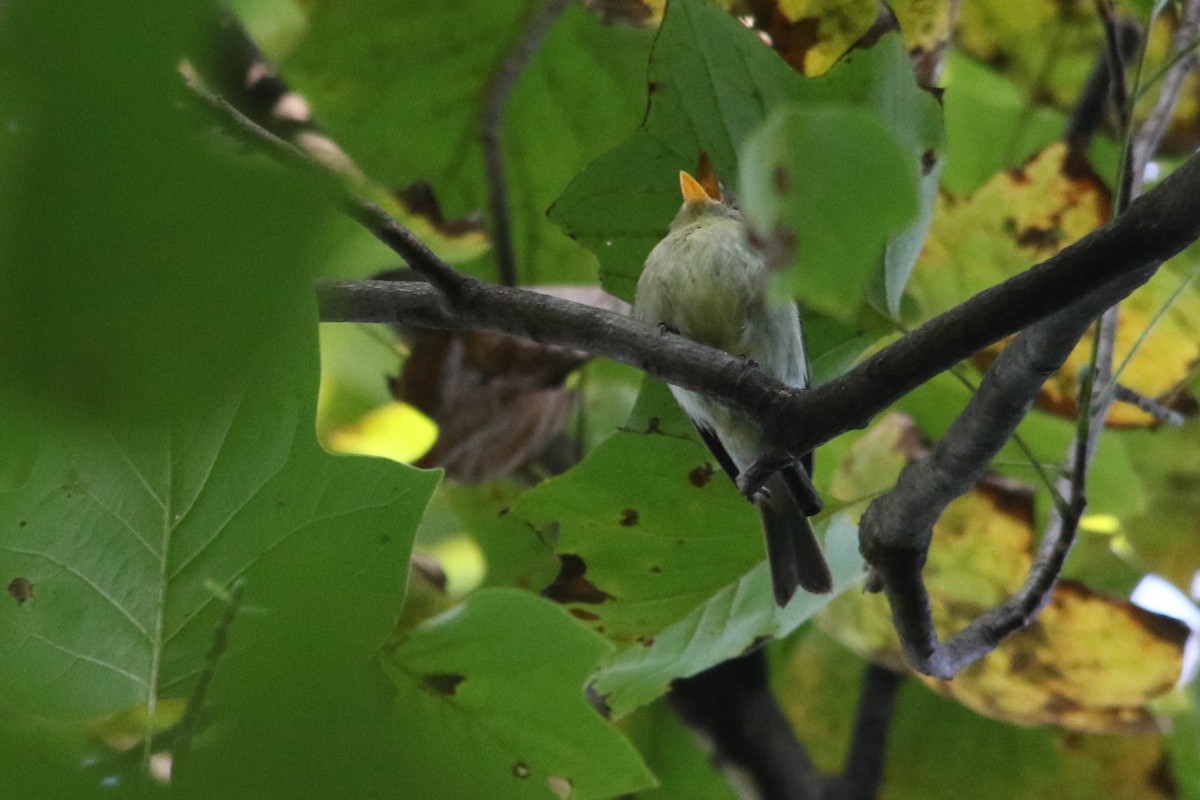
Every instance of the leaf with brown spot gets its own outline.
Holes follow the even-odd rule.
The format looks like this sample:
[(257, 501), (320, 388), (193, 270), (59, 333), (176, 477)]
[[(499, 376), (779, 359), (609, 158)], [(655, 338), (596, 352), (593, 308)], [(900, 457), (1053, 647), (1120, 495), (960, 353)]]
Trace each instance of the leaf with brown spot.
[(623, 527), (632, 527), (638, 525), (639, 516), (637, 511), (631, 508), (627, 508), (622, 510), (619, 524)]
[[(1047, 258), (1104, 224), (1111, 214), (1110, 192), (1084, 159), (1059, 142), (1047, 148), (1020, 169), (999, 173), (968, 198), (940, 197), (934, 219), (909, 290), (927, 319), (966, 298)], [(1121, 383), (1148, 397), (1162, 397), (1176, 391), (1200, 356), (1200, 293), (1188, 288), (1171, 301), (1180, 279), (1170, 271), (1163, 271), (1120, 305), (1114, 363), (1121, 365), (1162, 307), (1172, 302), (1166, 313), (1147, 333), (1121, 376)], [(1090, 361), (1093, 340), (1089, 332), (1038, 395), (1037, 404), (1043, 411), (1074, 418), (1082, 370)], [(1107, 425), (1121, 427), (1153, 425), (1150, 414), (1118, 402), (1109, 413)], [(993, 361), (1004, 345), (997, 345), (976, 355), (975, 362), (983, 369)], [(1189, 405), (1190, 395), (1182, 391), (1176, 402)]]
[(698, 488), (702, 488), (708, 485), (714, 474), (713, 466), (709, 462), (691, 469), (688, 474), (689, 483), (693, 486)]
[[(560, 553), (559, 558), (561, 565), (560, 571), (552, 583), (541, 591), (541, 595), (560, 603), (578, 603), (599, 604), (614, 599), (612, 595), (599, 589), (590, 581), (584, 577), (587, 567), (583, 559), (577, 555), (569, 553)], [(592, 619), (599, 619), (593, 614)]]
[[(628, 424), (604, 441), (575, 468), (524, 493), (511, 512), (535, 529), (552, 519), (561, 525), (556, 547), (563, 569), (547, 595), (594, 616), (589, 626), (624, 648), (596, 674), (596, 687), (608, 696), (618, 717), (664, 693), (671, 679), (693, 674), (743, 651), (759, 636), (783, 637), (828, 601), (828, 596), (800, 594), (786, 609), (778, 609), (772, 600), (760, 522), (754, 509), (723, 474), (714, 474), (701, 495), (689, 481), (663, 479), (688, 474), (709, 457), (665, 385), (647, 380)], [(826, 552), (839, 589), (855, 583), (863, 574), (851, 525), (840, 518), (826, 538)], [(669, 435), (646, 435), (642, 420), (657, 417)], [(637, 508), (638, 524), (627, 528), (613, 523), (628, 508)]]
[(767, 33), (773, 47), (788, 64), (801, 74), (809, 76), (821, 75), (870, 30), (880, 16), (880, 5), (874, 0), (852, 0), (846, 3), (835, 0), (794, 0), (777, 2), (773, 0), (751, 0), (750, 5), (754, 13), (755, 27)]
[(34, 584), (27, 579), (22, 577), (12, 579), (7, 588), (10, 595), (16, 600), (18, 604), (22, 604), (34, 596)]
[(458, 686), (466, 680), (466, 676), (461, 674), (447, 673), (441, 673), (422, 676), (423, 682), (428, 688), (437, 693), (446, 696), (454, 696), (457, 690)]
[[(1103, 798), (1130, 800), (1172, 800), (1181, 796), (1170, 777), (1172, 771), (1181, 776), (1188, 774), (1182, 763), (1195, 738), (1183, 738), (1176, 744), (1159, 735), (1115, 736), (1009, 724), (985, 717), (939, 694), (911, 686), (901, 686), (897, 711), (887, 730), (887, 762), (879, 797), (897, 800), (961, 800), (967, 798), (1018, 800), (1083, 800)], [(851, 740), (864, 664), (840, 645), (823, 635), (796, 636), (776, 648), (772, 685), (795, 729), (810, 732), (804, 743), (818, 770), (835, 774), (844, 768), (847, 742)]]
[(646, 789), (655, 782), (635, 750), (615, 726), (598, 713), (583, 691), (591, 676), (613, 646), (571, 618), (560, 606), (529, 593), (505, 589), (484, 589), (470, 594), (463, 604), (422, 624), (387, 647), (379, 663), (393, 696), (394, 729), (401, 737), (393, 755), (398, 775), (421, 775), (420, 788), (414, 796), (434, 798), (535, 796), (551, 775), (567, 780), (582, 797), (612, 797)]

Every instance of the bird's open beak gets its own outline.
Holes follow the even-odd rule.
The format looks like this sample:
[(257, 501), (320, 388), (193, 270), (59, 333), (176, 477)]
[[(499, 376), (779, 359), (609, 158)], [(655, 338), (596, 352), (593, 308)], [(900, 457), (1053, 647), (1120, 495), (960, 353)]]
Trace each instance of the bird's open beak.
[(691, 204), (697, 204), (705, 202), (709, 197), (703, 185), (686, 171), (680, 171), (679, 176), (681, 193), (685, 202)]
[(680, 183), (681, 193), (685, 202), (693, 204), (712, 200), (718, 202), (723, 202), (723, 196), (718, 178), (707, 153), (702, 150), (697, 171), (697, 178), (684, 171), (680, 171)]

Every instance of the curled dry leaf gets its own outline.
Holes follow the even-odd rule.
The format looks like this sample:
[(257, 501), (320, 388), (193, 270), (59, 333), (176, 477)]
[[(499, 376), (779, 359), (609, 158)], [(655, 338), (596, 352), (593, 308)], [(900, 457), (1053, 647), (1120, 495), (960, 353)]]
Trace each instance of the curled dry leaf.
[[(1172, 690), (1181, 670), (1182, 649), (1189, 630), (1182, 623), (1136, 608), (1126, 601), (1105, 597), (1077, 583), (1061, 582), (1043, 612), (1029, 627), (1005, 640), (993, 653), (947, 682), (917, 675), (930, 687), (986, 715), (1009, 722), (1028, 725), (1053, 725), (1078, 731), (1133, 732), (1157, 729), (1147, 704)], [(982, 613), (1008, 598), (1020, 587), (1033, 561), (1033, 494), (1025, 485), (988, 476), (970, 493), (951, 503), (934, 526), (933, 539), (924, 571), (934, 622), (943, 640), (963, 628)], [(905, 666), (884, 596), (848, 593), (838, 598), (820, 618), (822, 629), (866, 658), (903, 670)], [(839, 471), (841, 491), (866, 493), (880, 491), (889, 471), (894, 481), (899, 461), (915, 437), (895, 414), (861, 438)], [(856, 466), (881, 461), (891, 466), (868, 472)]]
[[(434, 447), (416, 463), (422, 467), (443, 467), (451, 478), (467, 484), (511, 476), (536, 461), (543, 471), (559, 473), (577, 460), (575, 446), (562, 435), (576, 395), (566, 384), (567, 377), (590, 358), (584, 351), (544, 345), (492, 330), (455, 333), (435, 331), (406, 331), (401, 334), (410, 341), (410, 354), (400, 375), (388, 382), (394, 397), (419, 409), (436, 422), (440, 434)], [(550, 294), (619, 311), (626, 306), (598, 289), (575, 287), (543, 289)]]

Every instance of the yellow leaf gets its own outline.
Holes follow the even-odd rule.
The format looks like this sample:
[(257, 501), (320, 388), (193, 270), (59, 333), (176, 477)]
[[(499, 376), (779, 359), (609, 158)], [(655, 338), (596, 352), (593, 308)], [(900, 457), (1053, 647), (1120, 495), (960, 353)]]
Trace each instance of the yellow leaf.
[[(1081, 155), (1071, 153), (1064, 143), (1055, 143), (1029, 161), (1023, 168), (999, 173), (968, 198), (940, 197), (931, 230), (909, 290), (927, 318), (1044, 260), (1104, 224), (1110, 216), (1109, 192)], [(1200, 357), (1200, 295), (1193, 290), (1184, 291), (1151, 329), (1150, 324), (1178, 286), (1178, 278), (1165, 271), (1121, 303), (1114, 360), (1119, 366), (1136, 345), (1137, 349), (1121, 376), (1121, 383), (1147, 397), (1161, 397), (1176, 389)], [(1081, 377), (1090, 361), (1092, 338), (1088, 333), (1038, 395), (1037, 404), (1043, 411), (1074, 418)], [(1109, 426), (1143, 426), (1155, 423), (1150, 415), (1132, 406), (1116, 403), (1106, 419)], [(990, 364), (1003, 348), (1000, 344), (979, 354), (974, 361), (983, 368)]]
[(329, 431), (322, 442), (330, 450), (342, 453), (388, 458), (403, 463), (411, 463), (419, 458), (432, 447), (437, 438), (437, 427), (432, 421), (411, 406), (400, 402), (393, 402), (372, 410), (355, 422)]
[[(988, 716), (1022, 725), (1050, 725), (1090, 732), (1134, 732), (1156, 730), (1156, 721), (1146, 706), (1172, 690), (1181, 670), (1183, 645), (1189, 630), (1181, 623), (1137, 608), (1124, 601), (1104, 597), (1078, 584), (1063, 581), (1037, 619), (1024, 630), (1007, 638), (996, 650), (949, 681), (917, 676), (929, 686)], [(1011, 483), (990, 479), (951, 504), (937, 522), (924, 574), (935, 626), (943, 640), (1013, 594), (1022, 583), (1032, 562), (1032, 493)], [(884, 596), (847, 593), (832, 603), (820, 620), (821, 628), (863, 656), (899, 669), (904, 664)]]

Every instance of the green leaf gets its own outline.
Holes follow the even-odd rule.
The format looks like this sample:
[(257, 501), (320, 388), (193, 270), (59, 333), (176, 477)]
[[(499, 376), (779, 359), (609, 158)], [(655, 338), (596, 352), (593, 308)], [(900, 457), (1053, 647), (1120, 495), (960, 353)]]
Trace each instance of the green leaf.
[[(519, 0), (446, 4), (437, 0), (340, 0), (314, 3), (307, 34), (282, 64), (283, 75), (313, 104), (316, 118), (374, 180), (394, 188), (425, 179), (434, 186), (447, 217), (461, 217), (487, 207), (487, 193), (480, 141), (483, 97), (491, 76), (518, 43), (525, 26), (542, 3)], [(579, 4), (572, 4), (557, 22), (514, 89), (504, 115), (502, 136), (518, 269), (524, 281), (582, 280), (594, 276), (593, 258), (545, 220), (544, 211), (571, 176), (635, 125), (643, 110), (641, 88), (651, 33), (628, 28), (603, 26)], [(470, 266), (489, 280), (497, 277), (490, 259)]]
[[(0, 663), (6, 677), (2, 691), (11, 702), (31, 712), (77, 718), (99, 715), (139, 703), (153, 707), (163, 697), (186, 698), (201, 666), (221, 609), (209, 585), (225, 586), (240, 578), (248, 583), (248, 604), (299, 610), (328, 601), (319, 593), (268, 592), (273, 579), (260, 563), (296, 535), (319, 539), (327, 550), (321, 574), (339, 593), (340, 624), (377, 647), (398, 615), (413, 532), (437, 477), (385, 461), (339, 459), (322, 452), (311, 431), (315, 407), (315, 336), (295, 338), (297, 354), (234, 395), (210, 395), (204, 411), (103, 430), (42, 427), (37, 459), (27, 482), (0, 498), (0, 545), (6, 578), (30, 581), (33, 594), (26, 602), (0, 604), (0, 625), (14, 633), (0, 642)], [(350, 597), (367, 592), (369, 613)], [(353, 576), (353, 585), (337, 590), (336, 581)]]
[[(765, 123), (746, 140), (741, 153), (740, 202), (759, 241), (775, 240), (796, 267), (781, 274), (776, 283), (786, 296), (804, 297), (805, 303), (835, 316), (850, 317), (858, 310), (865, 289), (890, 239), (916, 216), (915, 171), (894, 137), (873, 117), (854, 109), (786, 106), (772, 112)], [(863, 187), (857, 192), (847, 187)]]
[(678, 712), (664, 698), (644, 708), (624, 720), (624, 728), (660, 782), (660, 787), (637, 793), (638, 800), (735, 800), (736, 796), (732, 787), (702, 748), (697, 736), (683, 724)]
[[(727, 186), (747, 184), (738, 156), (750, 135), (776, 110), (791, 104), (809, 111), (819, 108), (855, 110), (869, 116), (896, 140), (909, 166), (897, 169), (890, 160), (887, 168), (911, 181), (923, 162), (935, 157), (941, 142), (940, 113), (934, 97), (918, 88), (898, 35), (886, 35), (866, 49), (855, 50), (820, 79), (806, 79), (797, 74), (735, 18), (706, 0), (677, 0), (671, 3), (656, 40), (650, 66), (650, 108), (643, 126), (621, 146), (596, 160), (569, 186), (553, 207), (550, 216), (600, 257), (602, 282), (610, 292), (630, 300), (646, 254), (663, 235), (679, 204), (676, 174), (680, 169), (694, 170), (699, 151), (706, 150)], [(894, 274), (888, 291), (901, 284), (916, 254), (910, 246), (898, 245), (885, 272)], [(847, 208), (871, 199), (858, 175), (842, 187), (841, 204)], [(872, 261), (859, 272), (884, 265), (882, 252), (871, 252)], [(850, 292), (838, 308), (857, 304), (861, 297)], [(927, 209), (932, 201), (932, 189), (924, 187), (922, 199)], [(798, 230), (801, 247), (812, 231)], [(851, 157), (856, 160), (870, 154), (857, 149)], [(800, 170), (791, 176), (800, 187)], [(916, 226), (928, 224), (923, 215)]]
[[(520, 497), (512, 512), (554, 543), (563, 566), (558, 577), (543, 593), (567, 605), (571, 613), (625, 648), (606, 664), (597, 675), (596, 685), (617, 717), (662, 695), (673, 678), (694, 674), (746, 649), (762, 636), (785, 636), (827, 603), (829, 596), (798, 595), (786, 609), (777, 609), (772, 600), (758, 515), (715, 464), (664, 385), (648, 380), (630, 422), (564, 475), (544, 482)], [(837, 592), (856, 581), (862, 571), (851, 524), (835, 520), (827, 544)]]
[(589, 704), (585, 696), (585, 679), (612, 647), (551, 603), (525, 593), (498, 589), (478, 591), (461, 607), (428, 621), (395, 647), (384, 665), (395, 691), (395, 720), (400, 746), (394, 757), (423, 798), (512, 798), (543, 797), (602, 798), (650, 787), (654, 780), (629, 742)]
[(606, 664), (596, 676), (595, 687), (618, 718), (666, 693), (673, 679), (694, 675), (743, 652), (767, 638), (780, 638), (789, 634), (820, 611), (837, 595), (859, 584), (863, 574), (863, 562), (858, 552), (857, 526), (840, 514), (824, 527), (825, 554), (834, 577), (834, 591), (826, 595), (800, 593), (782, 610), (771, 602), (770, 578), (764, 561), (720, 590), (684, 616), (660, 631), (651, 641), (626, 648)]

